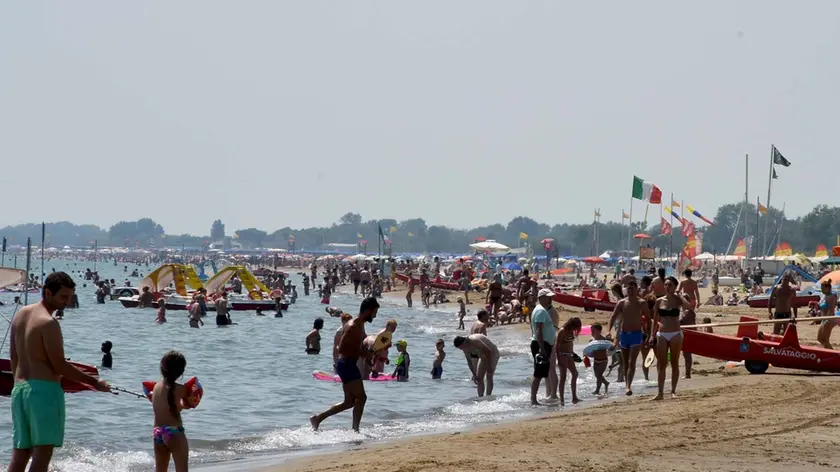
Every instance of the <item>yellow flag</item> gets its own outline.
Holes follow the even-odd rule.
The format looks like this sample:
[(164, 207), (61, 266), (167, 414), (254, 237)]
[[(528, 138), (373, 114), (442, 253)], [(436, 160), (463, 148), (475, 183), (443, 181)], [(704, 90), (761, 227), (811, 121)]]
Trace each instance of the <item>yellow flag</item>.
[(360, 239), (364, 238), (362, 237), (364, 236), (360, 233), (357, 233), (357, 237)]
[(677, 208), (681, 207), (681, 205), (677, 202), (673, 200), (671, 206)]
[(520, 239), (528, 239), (528, 235), (526, 233), (522, 232), (521, 232), (519, 236)]
[(393, 233), (397, 231), (397, 227), (395, 226), (391, 226), (390, 228), (390, 232)]
[(415, 235), (415, 234), (411, 232), (409, 232), (406, 234), (410, 237), (416, 236)]
[(625, 212), (622, 211), (622, 219), (629, 219), (630, 217), (630, 215)]

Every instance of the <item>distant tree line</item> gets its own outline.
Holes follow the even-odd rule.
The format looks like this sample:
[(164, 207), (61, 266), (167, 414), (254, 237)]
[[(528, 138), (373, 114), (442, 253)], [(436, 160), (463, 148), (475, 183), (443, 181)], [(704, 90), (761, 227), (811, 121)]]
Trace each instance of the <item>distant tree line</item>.
[[(660, 235), (660, 224), (648, 226), (634, 221), (632, 227), (616, 222), (602, 222), (597, 225), (598, 239), (593, 238), (596, 224), (556, 224), (552, 226), (527, 217), (515, 217), (505, 225), (497, 224), (469, 229), (455, 229), (437, 225), (428, 226), (423, 218), (401, 219), (364, 220), (359, 213), (347, 213), (331, 226), (293, 229), (286, 226), (270, 233), (256, 228), (242, 228), (228, 236), (222, 220), (213, 221), (208, 236), (166, 234), (163, 227), (150, 218), (118, 222), (106, 230), (94, 225), (77, 225), (68, 222), (46, 223), (47, 246), (92, 247), (96, 240), (99, 246), (144, 247), (203, 247), (211, 243), (248, 248), (267, 247), (300, 250), (323, 249), (327, 243), (343, 243), (358, 244), (366, 240), (368, 253), (376, 253), (380, 227), (391, 242), (394, 252), (464, 253), (469, 251), (469, 245), (480, 239), (492, 239), (513, 248), (530, 243), (537, 254), (543, 253), (542, 239), (553, 238), (559, 254), (584, 256), (611, 250), (630, 248), (635, 251), (640, 243), (631, 237), (640, 231), (652, 235), (653, 239), (642, 241), (667, 252), (672, 248), (677, 253), (684, 244), (679, 221), (673, 221), (673, 236)], [(719, 207), (715, 218), (716, 226), (702, 226), (691, 217), (703, 235), (703, 250), (723, 253), (729, 247), (734, 232), (736, 241), (744, 235), (745, 225), (750, 235), (757, 235), (752, 255), (757, 255), (765, 241), (762, 235), (767, 224), (766, 245), (770, 246), (778, 241), (788, 242), (797, 251), (811, 256), (819, 243), (831, 249), (840, 234), (840, 207), (817, 206), (808, 214), (794, 219), (786, 218), (779, 209), (772, 208), (764, 215), (758, 215), (755, 205), (750, 204), (738, 220), (743, 203), (737, 202)], [(9, 245), (24, 245), (27, 237), (31, 237), (34, 245), (40, 244), (41, 224), (30, 223), (0, 228), (0, 236), (6, 237)], [(652, 220), (661, 221), (658, 214)]]

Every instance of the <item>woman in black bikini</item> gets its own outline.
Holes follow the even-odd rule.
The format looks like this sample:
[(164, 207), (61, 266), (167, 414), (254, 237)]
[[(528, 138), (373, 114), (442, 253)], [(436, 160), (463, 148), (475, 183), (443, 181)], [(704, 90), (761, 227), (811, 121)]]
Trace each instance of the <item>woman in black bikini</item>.
[(558, 383), (560, 402), (562, 406), (564, 403), (564, 394), (567, 371), (571, 373), (571, 379), (570, 383), (572, 396), (572, 403), (575, 404), (580, 401), (577, 396), (577, 387), (576, 383), (578, 374), (575, 364), (574, 353), (574, 341), (582, 327), (581, 319), (573, 317), (566, 322), (557, 333), (557, 339), (555, 347), (556, 359), (556, 363), (560, 370), (559, 381)]
[(657, 358), (658, 382), (658, 394), (653, 400), (662, 400), (664, 396), (664, 387), (669, 350), (670, 352), (671, 374), (671, 398), (676, 398), (676, 390), (680, 373), (680, 353), (683, 343), (683, 337), (680, 325), (680, 314), (682, 309), (691, 309), (692, 305), (684, 295), (676, 292), (679, 282), (673, 277), (668, 277), (665, 283), (666, 295), (656, 300), (654, 310), (652, 327), (653, 331), (648, 341), (649, 346), (654, 346)]

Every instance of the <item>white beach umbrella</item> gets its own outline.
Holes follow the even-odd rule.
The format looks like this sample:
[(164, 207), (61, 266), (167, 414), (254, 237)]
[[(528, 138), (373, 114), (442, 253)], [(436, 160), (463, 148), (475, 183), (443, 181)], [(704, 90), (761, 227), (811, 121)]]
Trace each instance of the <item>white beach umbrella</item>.
[(715, 255), (712, 254), (708, 252), (705, 252), (695, 257), (694, 259), (703, 261), (707, 260), (711, 260), (715, 259)]
[(483, 251), (488, 250), (496, 252), (499, 251), (508, 251), (511, 249), (509, 247), (497, 242), (494, 240), (486, 240), (477, 243), (471, 244), (470, 247), (474, 249)]

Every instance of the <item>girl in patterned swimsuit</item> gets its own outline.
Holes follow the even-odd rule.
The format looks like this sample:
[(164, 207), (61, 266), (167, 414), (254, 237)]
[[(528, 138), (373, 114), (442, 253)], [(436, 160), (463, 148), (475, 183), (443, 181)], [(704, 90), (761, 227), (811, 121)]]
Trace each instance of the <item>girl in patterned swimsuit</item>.
[(186, 390), (184, 386), (175, 382), (183, 375), (186, 365), (185, 357), (180, 352), (170, 351), (163, 356), (160, 363), (160, 368), (162, 380), (155, 385), (152, 394), (152, 403), (154, 414), (154, 424), (153, 435), (155, 459), (155, 472), (164, 472), (169, 470), (170, 457), (174, 461), (176, 472), (186, 472), (188, 468), (188, 460), (189, 452), (188, 443), (180, 416), (186, 394)]

